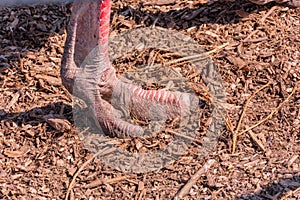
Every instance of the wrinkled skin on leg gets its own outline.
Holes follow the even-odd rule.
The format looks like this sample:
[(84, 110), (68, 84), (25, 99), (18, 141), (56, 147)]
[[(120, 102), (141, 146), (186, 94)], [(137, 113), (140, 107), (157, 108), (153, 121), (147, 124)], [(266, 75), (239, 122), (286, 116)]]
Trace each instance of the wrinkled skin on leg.
[(129, 116), (129, 111), (140, 119), (161, 120), (171, 119), (179, 116), (188, 115), (191, 102), (195, 105), (200, 101), (195, 97), (190, 97), (188, 94), (176, 93), (160, 90), (154, 91), (144, 90), (137, 86), (120, 81), (116, 76), (115, 70), (111, 65), (108, 54), (108, 39), (111, 0), (99, 0), (88, 2), (82, 2), (75, 0), (69, 25), (67, 29), (67, 36), (62, 63), (61, 72), (63, 83), (70, 93), (77, 95), (89, 104), (96, 119), (101, 126), (109, 135), (119, 137), (142, 136), (144, 132), (141, 127), (131, 124), (121, 119), (122, 115)]
[[(102, 99), (100, 95), (96, 92), (99, 88), (96, 83), (98, 82), (96, 74), (92, 72), (86, 72), (86, 66), (91, 67), (98, 64), (110, 68), (109, 60), (103, 50), (104, 44), (100, 45), (102, 51), (97, 60), (96, 54), (94, 59), (86, 59), (89, 61), (85, 64), (83, 63), (85, 59), (93, 49), (95, 49), (105, 38), (100, 33), (100, 13), (102, 2), (101, 0), (93, 1), (85, 1), (75, 0), (72, 6), (72, 13), (69, 24), (67, 28), (67, 35), (61, 67), (61, 75), (63, 84), (70, 93), (78, 95), (78, 97), (84, 100), (91, 106), (91, 110), (101, 125), (110, 124), (112, 123), (105, 123), (107, 119), (112, 120), (119, 116), (112, 116), (109, 118), (110, 113), (117, 113), (117, 111), (109, 104)], [(113, 77), (105, 77), (112, 81)], [(98, 71), (94, 66), (96, 71)]]

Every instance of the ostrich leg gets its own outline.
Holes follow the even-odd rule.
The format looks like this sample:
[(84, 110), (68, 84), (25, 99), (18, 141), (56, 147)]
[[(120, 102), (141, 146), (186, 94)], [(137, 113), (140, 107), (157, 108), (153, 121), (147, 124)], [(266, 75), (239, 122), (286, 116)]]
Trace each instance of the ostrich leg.
[[(70, 92), (77, 91), (83, 98), (91, 103), (96, 118), (101, 126), (108, 130), (109, 135), (121, 137), (140, 136), (143, 134), (143, 130), (140, 126), (133, 125), (120, 119), (120, 110), (127, 111), (131, 110), (137, 117), (142, 119), (157, 118), (174, 118), (180, 116), (189, 114), (189, 109), (191, 102), (194, 105), (198, 104), (199, 100), (183, 93), (176, 93), (160, 90), (154, 91), (144, 90), (140, 87), (130, 84), (124, 83), (116, 77), (115, 69), (111, 65), (109, 60), (108, 49), (109, 25), (111, 4), (111, 0), (99, 0), (84, 2), (75, 0), (69, 25), (67, 31), (67, 38), (62, 63), (61, 73), (64, 85)], [(78, 80), (82, 82), (81, 87), (74, 89), (74, 82)], [(109, 102), (111, 98), (114, 100), (113, 107)], [(153, 108), (151, 112), (146, 112), (148, 107)], [(90, 76), (81, 76), (87, 71)], [(117, 130), (123, 134), (116, 133)], [(88, 61), (84, 61), (87, 56)], [(76, 67), (82, 65), (82, 68)], [(88, 92), (89, 89), (94, 92)], [(89, 52), (97, 52), (92, 54)]]
[[(74, 2), (72, 8), (72, 14), (67, 29), (67, 36), (61, 66), (61, 72), (62, 82), (65, 87), (70, 93), (74, 92), (90, 104), (92, 104), (93, 109), (96, 119), (103, 128), (108, 131), (110, 135), (115, 136), (113, 128), (120, 127), (124, 127), (132, 129), (137, 133), (143, 133), (142, 129), (139, 127), (131, 125), (118, 119), (118, 111), (113, 108), (109, 103), (102, 99), (100, 93), (96, 92), (93, 99), (93, 91), (91, 96), (90, 90), (94, 91), (98, 88), (96, 84), (88, 84), (92, 77), (85, 77), (80, 76), (84, 69), (77, 67), (82, 64), (87, 55), (100, 44), (101, 46), (101, 53), (98, 55), (102, 61), (105, 57), (105, 65), (109, 66), (109, 61), (107, 51), (107, 47), (108, 33), (100, 30), (109, 26), (109, 15), (107, 16), (101, 16), (98, 11), (106, 11), (110, 7), (100, 1), (96, 1), (84, 2), (79, 0)], [(100, 17), (104, 22), (108, 23), (107, 25), (99, 25)], [(82, 83), (80, 84), (76, 84), (82, 87), (74, 87), (75, 81)], [(104, 10), (100, 8), (104, 6)], [(103, 64), (102, 62), (97, 64)], [(108, 17), (108, 19), (104, 18)]]

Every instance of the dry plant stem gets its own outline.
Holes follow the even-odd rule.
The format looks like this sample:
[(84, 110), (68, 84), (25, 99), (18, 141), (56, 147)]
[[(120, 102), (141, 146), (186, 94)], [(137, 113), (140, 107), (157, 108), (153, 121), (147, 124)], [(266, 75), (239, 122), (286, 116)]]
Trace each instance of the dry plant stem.
[(166, 65), (170, 65), (181, 62), (186, 61), (195, 61), (207, 58), (210, 54), (214, 53), (219, 50), (227, 46), (229, 44), (228, 42), (224, 44), (216, 47), (216, 48), (210, 51), (195, 55), (189, 56), (188, 56), (181, 58), (171, 61), (165, 63)]
[[(265, 148), (261, 141), (258, 139), (256, 134), (251, 130), (248, 131), (250, 132), (248, 132), (253, 141), (254, 141), (259, 148), (265, 152)], [(248, 128), (248, 126), (245, 127)]]
[[(216, 102), (211, 98), (211, 101), (213, 105), (217, 105), (215, 106), (218, 112), (221, 116), (225, 123), (226, 127), (230, 130), (232, 134), (234, 134), (233, 125), (232, 125), (230, 117), (227, 111), (224, 107), (224, 106), (219, 104)], [(226, 118), (224, 115), (220, 110), (218, 106), (221, 106), (226, 112)]]
[(272, 12), (276, 11), (274, 10), (278, 8), (278, 6), (273, 6), (261, 19), (261, 23), (265, 23), (264, 22), (268, 16), (269, 16), (273, 13)]
[(192, 88), (195, 92), (196, 94), (200, 94), (204, 93), (206, 95), (202, 95), (204, 96), (202, 97), (198, 95), (198, 98), (202, 100), (207, 102), (212, 103), (212, 98), (209, 92), (206, 88), (203, 88), (203, 93), (195, 83), (189, 82), (188, 81), (188, 86)]
[(256, 127), (263, 123), (272, 117), (283, 105), (284, 104), (290, 99), (297, 90), (298, 90), (300, 89), (295, 86), (293, 90), (283, 102), (268, 115), (268, 116), (261, 120), (256, 124), (248, 128), (247, 128), (243, 131), (238, 134), (238, 136), (242, 135), (250, 130), (251, 130)]
[[(219, 113), (224, 121), (226, 126), (230, 131), (232, 134), (232, 135), (234, 134), (233, 125), (232, 125), (230, 117), (226, 109), (224, 109), (224, 107), (222, 106), (224, 110), (226, 110), (226, 118), (217, 106), (216, 107), (216, 108)], [(220, 105), (216, 103), (214, 101), (213, 104)]]
[(236, 146), (238, 134), (237, 134), (239, 130), (243, 119), (247, 109), (250, 102), (258, 92), (259, 92), (270, 85), (272, 83), (270, 82), (269, 82), (254, 92), (246, 102), (243, 110), (238, 123), (235, 131), (233, 131), (232, 146), (232, 153), (235, 153)]
[(239, 120), (238, 124), (236, 128), (236, 132), (238, 132), (240, 128), (242, 120), (243, 120), (245, 114), (247, 109), (250, 102), (258, 92), (259, 92), (270, 85), (272, 83), (270, 82), (269, 82), (254, 92), (246, 102), (242, 113)]
[(252, 36), (256, 34), (259, 30), (256, 30), (252, 32), (241, 42), (248, 42)]
[[(222, 114), (222, 117), (225, 122), (226, 127), (230, 130), (232, 134), (234, 134), (233, 125), (232, 125), (230, 116), (227, 111), (226, 109), (226, 114), (227, 120)], [(221, 111), (218, 112), (221, 113)]]
[(116, 149), (108, 148), (107, 148), (103, 150), (98, 152), (99, 153), (94, 154), (93, 157), (86, 161), (77, 171), (73, 177), (69, 185), (65, 198), (65, 200), (68, 200), (69, 196), (70, 193), (75, 183), (77, 177), (84, 168), (93, 160), (98, 156), (102, 154), (106, 153), (106, 151), (111, 151)]
[(195, 142), (201, 144), (202, 144), (202, 141), (199, 140), (185, 135), (179, 133), (170, 129), (166, 129), (165, 131), (174, 135), (187, 139), (193, 142)]
[(175, 200), (182, 199), (190, 190), (192, 186), (196, 184), (197, 181), (201, 176), (202, 175), (206, 173), (216, 161), (217, 160), (211, 159), (210, 158), (203, 166), (203, 167), (198, 170), (183, 187), (175, 196), (173, 199)]

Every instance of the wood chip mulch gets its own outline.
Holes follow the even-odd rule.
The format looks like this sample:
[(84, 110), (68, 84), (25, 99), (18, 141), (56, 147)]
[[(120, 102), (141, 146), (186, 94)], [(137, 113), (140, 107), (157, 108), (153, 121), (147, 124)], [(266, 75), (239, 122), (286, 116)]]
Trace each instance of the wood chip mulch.
[(227, 113), (226, 125), (214, 150), (204, 157), (198, 156), (197, 143), (194, 142), (188, 152), (175, 162), (158, 171), (139, 174), (128, 174), (114, 170), (97, 160), (92, 160), (92, 154), (84, 147), (73, 124), (71, 97), (62, 86), (60, 76), (60, 63), (63, 51), (66, 25), (70, 15), (70, 7), (62, 5), (48, 5), (1, 9), (0, 18), (0, 199), (65, 199), (68, 192), (69, 199), (156, 199), (265, 199), (300, 199), (300, 24), (300, 8), (291, 8), (270, 3), (261, 7), (245, 0), (229, 1), (217, 1), (206, 4), (202, 0), (192, 1), (181, 0), (157, 1), (116, 0), (113, 4), (112, 21), (112, 34), (140, 27), (162, 27), (179, 31), (192, 37), (208, 51), (229, 43), (210, 55), (219, 70), (226, 93), (227, 102), (225, 106)]

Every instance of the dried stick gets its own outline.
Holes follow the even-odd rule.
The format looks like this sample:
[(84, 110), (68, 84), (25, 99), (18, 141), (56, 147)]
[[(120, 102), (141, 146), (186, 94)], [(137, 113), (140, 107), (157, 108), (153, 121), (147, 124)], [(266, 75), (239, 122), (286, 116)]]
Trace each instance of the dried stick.
[(241, 41), (243, 42), (248, 42), (252, 36), (256, 34), (259, 30), (255, 30), (249, 34), (244, 40)]
[(268, 116), (261, 120), (256, 124), (248, 128), (247, 128), (243, 131), (238, 134), (238, 136), (242, 135), (250, 130), (251, 130), (256, 127), (263, 123), (272, 117), (283, 105), (284, 104), (288, 101), (299, 88), (298, 88), (295, 86), (293, 90), (283, 102), (268, 115)]
[(232, 153), (234, 153), (236, 148), (237, 138), (238, 134), (237, 134), (240, 128), (242, 120), (243, 120), (245, 114), (247, 109), (250, 102), (258, 92), (262, 90), (271, 84), (271, 82), (269, 82), (254, 92), (246, 102), (243, 110), (238, 123), (236, 129), (233, 133), (232, 144)]
[[(94, 159), (98, 156), (107, 152), (108, 151), (112, 151), (112, 149), (112, 148), (107, 148), (103, 150), (98, 152), (97, 153), (93, 155), (93, 157), (88, 160), (84, 163), (83, 164), (77, 171), (73, 177), (72, 180), (69, 185), (68, 188), (66, 195), (65, 200), (68, 200), (70, 192), (74, 185), (76, 181), (77, 176), (78, 176), (83, 169)], [(115, 148), (113, 148), (113, 150), (115, 150)]]
[(224, 44), (216, 47), (215, 49), (202, 53), (195, 55), (183, 57), (175, 60), (170, 61), (165, 63), (165, 65), (169, 65), (180, 62), (187, 61), (195, 61), (207, 58), (210, 54), (214, 53), (220, 49), (221, 49), (227, 46), (229, 44), (228, 42)]
[(187, 139), (193, 142), (195, 142), (201, 144), (202, 144), (202, 141), (192, 137), (185, 135), (182, 134), (172, 130), (172, 129), (167, 128), (165, 131), (174, 135)]
[(268, 16), (270, 16), (274, 10), (278, 8), (278, 6), (273, 6), (261, 19), (261, 23), (265, 23), (264, 22)]
[(207, 172), (212, 165), (217, 161), (213, 159), (209, 159), (203, 166), (203, 167), (198, 170), (183, 187), (175, 196), (173, 199), (175, 200), (182, 199), (190, 190), (193, 185), (196, 184), (197, 181), (201, 176), (202, 175)]
[[(259, 148), (265, 152), (265, 148), (261, 141), (257, 138), (256, 134), (251, 130), (249, 130), (249, 134), (252, 139), (257, 145)], [(248, 126), (245, 127), (248, 128)]]
[(238, 132), (240, 128), (241, 124), (241, 123), (246, 112), (248, 106), (250, 102), (258, 92), (259, 92), (270, 85), (272, 82), (269, 81), (268, 83), (261, 87), (253, 93), (250, 97), (246, 102), (242, 113), (240, 117), (240, 119), (236, 128), (236, 132)]

